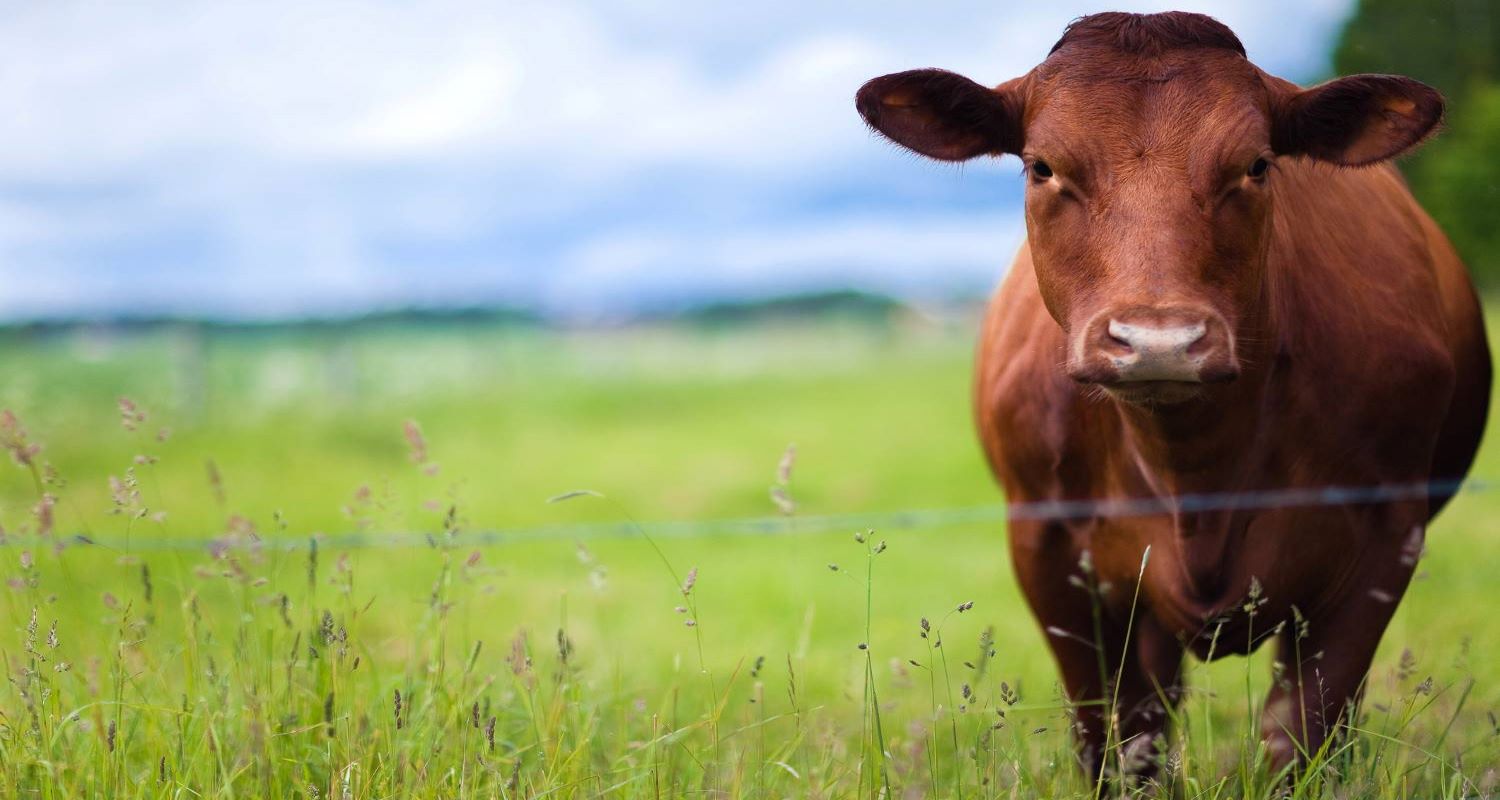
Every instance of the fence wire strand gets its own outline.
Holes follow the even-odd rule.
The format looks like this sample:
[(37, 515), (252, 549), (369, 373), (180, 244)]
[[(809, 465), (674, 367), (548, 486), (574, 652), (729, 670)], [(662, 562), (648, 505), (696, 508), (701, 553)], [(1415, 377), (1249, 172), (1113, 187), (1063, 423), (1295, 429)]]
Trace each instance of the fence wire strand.
[[(963, 507), (806, 515), (790, 515), (696, 521), (620, 522), (544, 525), (520, 528), (462, 531), (452, 540), (465, 546), (493, 546), (531, 542), (619, 539), (640, 536), (643, 531), (656, 538), (690, 538), (716, 536), (801, 535), (873, 529), (879, 531), (937, 529), (956, 525), (1026, 520), (1076, 520), (1222, 511), (1226, 512), (1294, 508), (1350, 506), (1432, 499), (1488, 491), (1494, 487), (1488, 481), (1454, 480), (1359, 486), (1334, 486), (1128, 498), (1074, 499), (988, 504)], [(59, 544), (122, 551), (205, 551), (216, 548), (247, 546), (291, 551), (306, 548), (314, 538), (319, 546), (342, 550), (407, 548), (435, 546), (444, 535), (420, 532), (346, 532), (305, 537), (279, 536), (233, 541), (223, 536), (121, 537), (104, 538), (81, 535), (54, 537)], [(37, 543), (0, 536), (0, 547)]]

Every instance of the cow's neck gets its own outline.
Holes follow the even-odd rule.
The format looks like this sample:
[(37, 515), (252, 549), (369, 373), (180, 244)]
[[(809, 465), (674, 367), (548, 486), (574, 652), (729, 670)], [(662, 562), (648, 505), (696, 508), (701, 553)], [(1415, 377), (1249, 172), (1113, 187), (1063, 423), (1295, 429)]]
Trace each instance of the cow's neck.
[(1224, 485), (1227, 470), (1234, 470), (1253, 444), (1258, 392), (1233, 391), (1226, 387), (1218, 396), (1182, 405), (1162, 407), (1140, 407), (1116, 401), (1125, 434), (1126, 443), (1149, 482), (1160, 485), (1152, 488), (1175, 493), (1217, 490)]
[(1211, 503), (1191, 509), (1181, 503), (1183, 495), (1199, 496), (1264, 488), (1260, 480), (1271, 454), (1272, 441), (1264, 434), (1271, 401), (1271, 376), (1257, 370), (1228, 385), (1218, 388), (1201, 401), (1177, 407), (1141, 408), (1116, 402), (1124, 428), (1125, 446), (1130, 450), (1150, 493), (1166, 501), (1171, 522), (1176, 560), (1186, 581), (1180, 601), (1206, 616), (1244, 588), (1230, 584), (1229, 565), (1241, 537), (1255, 512)]
[(1144, 407), (1113, 400), (1122, 424), (1125, 443), (1155, 494), (1205, 493), (1257, 488), (1254, 476), (1263, 467), (1270, 441), (1265, 435), (1275, 403), (1271, 397), (1273, 372), (1264, 365), (1276, 363), (1272, 352), (1245, 354), (1244, 363), (1250, 365), (1236, 382), (1210, 388), (1202, 399), (1179, 405)]

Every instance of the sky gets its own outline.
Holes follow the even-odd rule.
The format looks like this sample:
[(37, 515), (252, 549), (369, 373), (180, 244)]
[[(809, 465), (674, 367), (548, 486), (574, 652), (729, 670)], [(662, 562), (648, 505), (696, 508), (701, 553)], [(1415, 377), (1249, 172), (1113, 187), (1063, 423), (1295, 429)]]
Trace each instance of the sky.
[(1070, 18), (1099, 10), (1195, 10), (1213, 14), (1236, 30), (1256, 64), (1303, 83), (1327, 77), (1329, 48), (1353, 0), (1233, 0), (1165, 3), (1013, 2), (968, 3), (626, 0), (441, 0), (74, 3), (1, 1), (7, 8), (0, 49), (0, 319), (176, 314), (249, 318), (344, 314), (406, 306), (516, 305), (561, 318), (587, 319), (710, 301), (849, 287), (923, 300), (984, 291), (999, 276), (1021, 238), (1019, 161), (1006, 157), (953, 166), (919, 159), (870, 134), (853, 110), (852, 94), (868, 78), (909, 68), (942, 66), (991, 85), (1023, 73), (1043, 58)]

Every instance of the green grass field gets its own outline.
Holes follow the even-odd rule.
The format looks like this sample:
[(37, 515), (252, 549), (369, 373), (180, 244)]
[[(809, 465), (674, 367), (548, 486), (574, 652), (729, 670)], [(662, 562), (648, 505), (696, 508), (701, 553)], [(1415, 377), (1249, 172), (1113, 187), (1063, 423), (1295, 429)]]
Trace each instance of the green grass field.
[[(970, 331), (915, 322), (882, 327), (827, 321), (771, 328), (643, 329), (567, 335), (472, 327), (203, 336), (188, 329), (123, 338), (88, 332), (0, 339), (0, 399), (41, 452), (0, 472), (1, 649), (9, 685), (0, 701), (0, 797), (1095, 797), (1072, 764), (1067, 715), (1046, 649), (1012, 581), (1000, 523), (958, 522), (876, 530), (861, 543), (852, 528), (824, 530), (818, 515), (974, 507), (1001, 503), (973, 439), (968, 396)], [(1181, 797), (1492, 797), (1500, 764), (1500, 632), (1492, 608), (1500, 491), (1461, 495), (1431, 533), (1428, 553), (1373, 670), (1359, 731), (1300, 778), (1279, 784), (1256, 768), (1255, 707), (1269, 679), (1268, 655), (1195, 667), (1164, 781)], [(777, 463), (790, 442), (798, 452), (789, 487), (797, 512), (772, 532), (690, 535), (652, 523), (773, 516)], [(349, 534), (406, 534), (393, 546), (340, 548)], [(1500, 453), (1486, 446), (1474, 476), (1500, 481)], [(419, 463), (403, 426), (419, 422), (428, 456)], [(55, 498), (45, 536), (38, 492)], [(483, 543), (484, 531), (524, 531), (501, 543)], [(123, 421), (120, 396), (146, 413)], [(547, 503), (572, 489), (605, 494)]]

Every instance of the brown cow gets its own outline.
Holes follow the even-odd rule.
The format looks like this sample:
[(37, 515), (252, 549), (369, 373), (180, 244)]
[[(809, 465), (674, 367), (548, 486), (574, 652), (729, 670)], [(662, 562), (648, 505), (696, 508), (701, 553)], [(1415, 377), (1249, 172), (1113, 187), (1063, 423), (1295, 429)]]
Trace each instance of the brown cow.
[[(1413, 571), (1425, 527), (1469, 468), (1486, 422), (1491, 375), (1481, 311), (1463, 264), (1387, 161), (1417, 145), (1439, 123), (1443, 101), (1434, 90), (1409, 78), (1362, 74), (1304, 90), (1255, 67), (1230, 29), (1202, 15), (1108, 13), (1077, 19), (1039, 67), (992, 89), (946, 71), (918, 70), (872, 79), (857, 95), (858, 110), (875, 130), (919, 154), (950, 161), (1010, 153), (1024, 161), (1027, 238), (989, 309), (979, 347), (975, 398), (983, 445), (1012, 505), (1009, 543), (1019, 583), (1044, 629), (1077, 712), (1080, 760), (1096, 776), (1107, 765), (1146, 772), (1178, 690), (1184, 650), (1204, 658), (1247, 652), (1273, 637), (1283, 671), (1265, 704), (1261, 727), (1274, 766), (1317, 751), (1356, 701), (1374, 652)], [(1143, 498), (1159, 505), (1133, 517), (1108, 512), (1018, 516), (1016, 504)], [(1233, 498), (1330, 486), (1388, 488), (1340, 504), (1234, 502)], [(1118, 698), (1114, 729), (1101, 707)], [(1224, 502), (1183, 502), (1206, 494)]]

